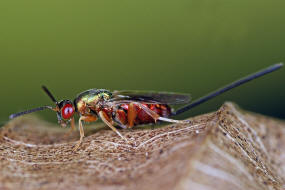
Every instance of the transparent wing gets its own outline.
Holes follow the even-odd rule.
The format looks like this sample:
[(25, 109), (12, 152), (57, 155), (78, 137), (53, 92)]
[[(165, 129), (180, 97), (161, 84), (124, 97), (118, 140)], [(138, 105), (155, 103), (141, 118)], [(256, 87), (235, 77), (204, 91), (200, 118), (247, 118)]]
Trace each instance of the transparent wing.
[(109, 100), (109, 102), (116, 102), (114, 101), (121, 102), (135, 101), (147, 103), (168, 104), (185, 104), (189, 103), (191, 99), (189, 94), (182, 94), (167, 92), (161, 92), (141, 91), (115, 91), (114, 90), (112, 99)]

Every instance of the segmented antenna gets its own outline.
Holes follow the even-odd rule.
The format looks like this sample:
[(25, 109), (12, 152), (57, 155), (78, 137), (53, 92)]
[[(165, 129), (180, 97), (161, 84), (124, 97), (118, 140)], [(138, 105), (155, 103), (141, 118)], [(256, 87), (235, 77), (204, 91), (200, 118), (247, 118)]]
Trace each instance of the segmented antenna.
[[(9, 118), (12, 119), (20, 116), (23, 115), (39, 111), (47, 109), (49, 109), (53, 110), (54, 109), (50, 106), (42, 106), (40, 107), (24, 111), (10, 115)], [(51, 99), (56, 105), (57, 106), (58, 106), (58, 102), (57, 101), (51, 93), (47, 88), (47, 87), (43, 85), (42, 88), (44, 91)]]
[(13, 114), (12, 113), (9, 117), (9, 119), (13, 119), (17, 117), (22, 115), (27, 114), (34, 112), (40, 111), (42, 110), (49, 109), (53, 110), (54, 109), (50, 106), (44, 106), (40, 107), (24, 111)]
[(177, 111), (171, 114), (174, 116), (180, 114), (189, 110), (211, 99), (229, 90), (239, 86), (252, 80), (260, 77), (277, 70), (281, 68), (283, 65), (283, 63), (279, 63), (271, 66), (255, 73), (240, 79), (221, 88), (207, 95), (202, 97), (188, 105), (177, 110)]
[(47, 88), (47, 87), (43, 85), (42, 88), (45, 92), (51, 99), (53, 102), (57, 104), (57, 101), (52, 94)]

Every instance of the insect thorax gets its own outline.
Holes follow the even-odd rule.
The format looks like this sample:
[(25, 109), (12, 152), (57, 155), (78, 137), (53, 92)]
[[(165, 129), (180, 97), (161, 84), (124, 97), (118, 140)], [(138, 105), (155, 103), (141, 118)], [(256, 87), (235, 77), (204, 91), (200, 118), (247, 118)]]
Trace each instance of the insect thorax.
[(90, 89), (79, 94), (75, 100), (74, 99), (74, 104), (76, 109), (79, 113), (83, 113), (89, 110), (86, 107), (87, 105), (92, 106), (96, 106), (99, 101), (105, 101), (109, 100), (112, 96), (112, 94), (110, 91), (103, 89)]

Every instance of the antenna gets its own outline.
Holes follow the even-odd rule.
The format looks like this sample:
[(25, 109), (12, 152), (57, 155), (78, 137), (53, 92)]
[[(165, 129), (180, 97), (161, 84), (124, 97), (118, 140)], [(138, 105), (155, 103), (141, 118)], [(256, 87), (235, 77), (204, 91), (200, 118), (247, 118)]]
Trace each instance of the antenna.
[(280, 63), (276, 64), (264, 69), (245, 77), (240, 79), (221, 88), (202, 97), (188, 105), (179, 109), (171, 115), (174, 116), (180, 114), (189, 110), (211, 99), (223, 93), (248, 82), (252, 80), (260, 77), (277, 70), (281, 68), (283, 65), (283, 63)]
[[(35, 112), (40, 111), (47, 109), (52, 109), (50, 110), (56, 111), (56, 109), (54, 109), (50, 106), (42, 106), (40, 107), (28, 110), (13, 114), (10, 115), (9, 118), (12, 119), (20, 116), (23, 115)], [(43, 85), (42, 88), (44, 91), (51, 99), (56, 105), (56, 107), (58, 107), (58, 103), (52, 94), (47, 88), (47, 87)]]
[(24, 111), (13, 114), (12, 113), (9, 117), (9, 119), (13, 119), (22, 115), (27, 114), (34, 112), (40, 111), (42, 110), (49, 109), (53, 110), (54, 109), (50, 106), (43, 106), (41, 107), (40, 107)]
[(46, 94), (50, 97), (53, 102), (57, 105), (57, 101), (52, 94), (47, 88), (47, 87), (43, 85), (42, 88)]

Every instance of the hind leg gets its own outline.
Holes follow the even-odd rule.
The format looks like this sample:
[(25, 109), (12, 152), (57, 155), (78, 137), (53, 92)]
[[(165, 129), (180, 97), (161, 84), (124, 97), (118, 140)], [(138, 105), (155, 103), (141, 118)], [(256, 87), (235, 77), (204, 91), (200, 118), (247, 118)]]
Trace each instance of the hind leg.
[(135, 104), (137, 105), (144, 110), (147, 114), (153, 118), (156, 123), (157, 120), (173, 123), (175, 123), (188, 124), (192, 122), (188, 120), (177, 120), (164, 117), (162, 117), (158, 114), (152, 110), (145, 106), (141, 104), (136, 102)]

